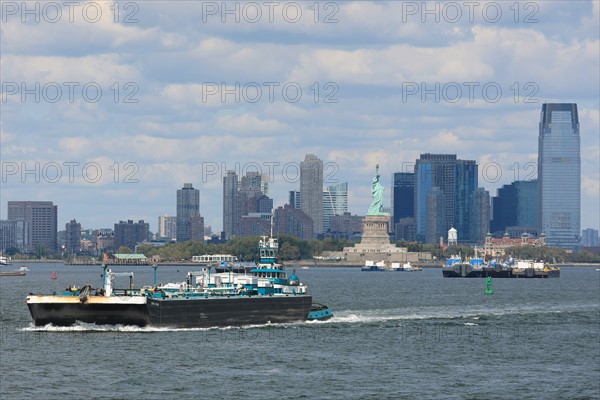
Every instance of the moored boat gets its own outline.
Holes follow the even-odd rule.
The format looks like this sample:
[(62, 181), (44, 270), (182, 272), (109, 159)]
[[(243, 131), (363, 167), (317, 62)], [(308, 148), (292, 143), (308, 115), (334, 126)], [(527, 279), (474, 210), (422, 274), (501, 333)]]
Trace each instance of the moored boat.
[(409, 272), (422, 271), (422, 268), (418, 266), (414, 265), (413, 265), (409, 262), (407, 262), (400, 265), (400, 263), (392, 263), (392, 270), (400, 272)]
[(520, 260), (516, 261), (511, 258), (504, 262), (493, 260), (489, 263), (484, 263), (482, 259), (474, 258), (464, 261), (454, 258), (449, 258), (446, 265), (442, 269), (443, 277), (462, 277), (471, 278), (475, 277), (510, 278), (554, 278), (560, 276), (560, 268), (548, 265), (543, 262), (536, 262), (532, 260)]
[(386, 266), (385, 262), (381, 261), (375, 262), (371, 260), (367, 260), (366, 262), (365, 260), (365, 264), (366, 265), (361, 268), (362, 271), (385, 271), (389, 270)]
[(12, 261), (10, 257), (8, 256), (0, 255), (0, 265), (10, 265)]

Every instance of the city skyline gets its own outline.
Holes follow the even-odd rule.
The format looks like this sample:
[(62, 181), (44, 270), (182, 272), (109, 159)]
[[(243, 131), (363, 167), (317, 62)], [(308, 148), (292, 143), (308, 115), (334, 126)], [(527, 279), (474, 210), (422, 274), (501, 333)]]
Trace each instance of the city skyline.
[(332, 2), (329, 10), (321, 2), (318, 15), (303, 2), (300, 21), (282, 18), (280, 7), (271, 22), (266, 7), (259, 21), (249, 21), (247, 15), (203, 14), (200, 2), (140, 2), (135, 17), (119, 3), (121, 14), (115, 15), (115, 4), (98, 2), (103, 17), (93, 22), (77, 13), (70, 22), (68, 9), (63, 8), (61, 17), (39, 15), (3, 14), (0, 66), (2, 70), (2, 121), (0, 135), (2, 169), (0, 218), (7, 218), (7, 201), (51, 201), (58, 206), (59, 227), (74, 218), (85, 227), (110, 228), (118, 220), (150, 221), (152, 232), (158, 231), (157, 216), (176, 214), (173, 193), (189, 181), (200, 191), (200, 213), (215, 232), (223, 228), (222, 180), (228, 170), (236, 170), (239, 177), (259, 167), (262, 173), (270, 173), (269, 194), (276, 208), (286, 203), (289, 190), (298, 190), (300, 162), (306, 154), (316, 154), (324, 163), (323, 186), (348, 182), (348, 212), (364, 215), (370, 203), (370, 183), (374, 166), (380, 164), (386, 193), (385, 206), (390, 207), (391, 176), (396, 172), (411, 172), (414, 162), (422, 153), (449, 154), (478, 162), (478, 184), (494, 196), (497, 189), (514, 181), (537, 178), (537, 143), (540, 110), (543, 103), (577, 103), (581, 143), (581, 228), (600, 229), (600, 181), (599, 26), (600, 4), (596, 1), (539, 1), (534, 15), (521, 4), (498, 3), (503, 13), (495, 20), (475, 9), (473, 17), (461, 2), (461, 18), (451, 19), (439, 2), (441, 12), (407, 14), (402, 2)]

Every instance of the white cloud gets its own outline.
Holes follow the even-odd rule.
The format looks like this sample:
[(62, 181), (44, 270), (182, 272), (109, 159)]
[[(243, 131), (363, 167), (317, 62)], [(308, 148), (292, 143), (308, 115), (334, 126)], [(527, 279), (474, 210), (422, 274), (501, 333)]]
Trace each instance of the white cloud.
[[(109, 226), (117, 219), (143, 217), (155, 225), (155, 215), (174, 212), (174, 192), (185, 182), (194, 182), (201, 190), (202, 212), (217, 230), (221, 224), (221, 172), (251, 162), (299, 162), (309, 152), (339, 166), (338, 178), (350, 182), (351, 211), (363, 213), (369, 202), (369, 187), (375, 163), (380, 163), (384, 181), (389, 183), (391, 173), (403, 168), (425, 152), (456, 153), (460, 159), (476, 159), (487, 175), (479, 181), (494, 194), (496, 187), (526, 175), (525, 163), (536, 162), (539, 112), (543, 101), (579, 103), (582, 141), (583, 215), (597, 215), (597, 209), (600, 115), (598, 100), (600, 45), (598, 37), (599, 2), (539, 2), (538, 24), (513, 23), (509, 4), (500, 3), (506, 13), (498, 23), (489, 23), (478, 16), (475, 21), (421, 23), (421, 15), (402, 15), (406, 2), (342, 2), (327, 10), (321, 1), (319, 19), (315, 24), (312, 3), (302, 3), (304, 17), (296, 24), (277, 18), (273, 21), (222, 23), (220, 14), (202, 22), (202, 2), (138, 2), (137, 23), (125, 25), (123, 8), (116, 24), (109, 2), (101, 2), (103, 19), (94, 25), (86, 22), (22, 24), (17, 17), (0, 26), (2, 83), (96, 82), (103, 88), (102, 100), (94, 103), (81, 98), (51, 102), (8, 94), (3, 86), (1, 155), (3, 162), (97, 162), (105, 173), (97, 185), (82, 181), (52, 184), (9, 181), (3, 188), (3, 197), (51, 198), (61, 209), (89, 219), (88, 225)], [(462, 98), (454, 104), (436, 94), (404, 96), (405, 84), (412, 82), (430, 87), (456, 81), (463, 89)], [(299, 82), (304, 92), (299, 102), (286, 101), (278, 91), (273, 102), (269, 100), (264, 82)], [(126, 162), (138, 165), (138, 184), (114, 183), (112, 167), (118, 162), (122, 179)], [(284, 203), (287, 191), (299, 187), (277, 171), (272, 187), (277, 205)], [(254, 81), (263, 87), (262, 98), (254, 103), (242, 95), (222, 95)], [(482, 98), (481, 85), (494, 81), (503, 91), (497, 103)], [(97, 217), (84, 217), (89, 212), (85, 206), (100, 196), (110, 197), (110, 205), (99, 205)], [(136, 103), (123, 103), (126, 82), (137, 83)], [(475, 99), (469, 100), (464, 82), (479, 82)], [(334, 104), (323, 101), (333, 93), (325, 89), (326, 82), (335, 82)], [(203, 176), (206, 165), (218, 165), (218, 174)], [(323, 18), (332, 11), (338, 23), (323, 23)], [(113, 83), (119, 82), (119, 101), (114, 101)], [(500, 169), (498, 180), (491, 175), (496, 164)], [(144, 199), (134, 208), (132, 198)]]

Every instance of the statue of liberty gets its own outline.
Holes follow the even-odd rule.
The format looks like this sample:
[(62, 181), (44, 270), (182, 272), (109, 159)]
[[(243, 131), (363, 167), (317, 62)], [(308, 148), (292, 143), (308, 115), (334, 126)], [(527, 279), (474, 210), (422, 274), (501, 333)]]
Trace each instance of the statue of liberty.
[(372, 181), (372, 202), (368, 210), (367, 215), (386, 215), (383, 211), (383, 197), (384, 187), (379, 183), (380, 176), (378, 171), (379, 167), (377, 163), (375, 176)]

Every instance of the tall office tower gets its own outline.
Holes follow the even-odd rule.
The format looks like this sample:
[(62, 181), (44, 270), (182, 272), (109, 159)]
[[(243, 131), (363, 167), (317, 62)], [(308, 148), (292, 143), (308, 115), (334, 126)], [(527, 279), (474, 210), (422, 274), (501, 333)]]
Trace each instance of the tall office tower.
[(337, 215), (342, 215), (348, 211), (348, 182), (335, 185), (329, 186), (323, 191), (323, 232), (330, 232), (330, 221), (332, 216)]
[(323, 234), (323, 162), (314, 155), (310, 154), (305, 156), (304, 161), (300, 163), (300, 178), (301, 208), (313, 221), (314, 235)]
[(398, 172), (393, 174), (392, 182), (391, 199), (393, 219), (393, 227), (403, 218), (414, 218), (415, 184), (415, 173)]
[(158, 217), (158, 226), (159, 228), (158, 233), (160, 238), (164, 238), (175, 239), (177, 231), (176, 230), (176, 217), (164, 215)]
[(599, 231), (595, 229), (589, 228), (582, 230), (582, 246), (587, 247), (598, 247), (599, 245)]
[(131, 219), (126, 222), (124, 220), (114, 224), (114, 247), (117, 251), (122, 245), (134, 251), (136, 245), (144, 241), (149, 240), (149, 224), (140, 219), (136, 224)]
[(66, 238), (66, 243), (65, 245), (67, 255), (79, 254), (81, 250), (80, 242), (81, 238), (81, 224), (74, 219), (71, 220), (71, 221), (65, 224)]
[(46, 201), (8, 201), (8, 220), (14, 221), (23, 220), (27, 222), (28, 228), (28, 241), (29, 245), (27, 250), (33, 250), (39, 245), (45, 246), (49, 252), (56, 252), (58, 248), (57, 241), (57, 207), (52, 202)]
[(501, 236), (510, 228), (514, 228), (519, 227), (521, 231), (531, 234), (539, 230), (539, 215), (538, 211), (539, 203), (539, 187), (537, 179), (529, 181), (516, 181), (503, 186), (497, 190), (497, 196), (492, 199), (493, 211), (492, 220), (490, 224), (490, 231), (496, 236)]
[(478, 188), (472, 192), (470, 198), (470, 214), (468, 220), (470, 225), (469, 230), (470, 235), (469, 238), (471, 242), (480, 243), (484, 243), (485, 239), (490, 227), (490, 193), (483, 188)]
[(426, 243), (431, 244), (439, 243), (439, 237), (446, 237), (445, 206), (445, 196), (443, 191), (437, 187), (433, 187), (427, 195), (427, 218)]
[(200, 199), (199, 190), (193, 188), (192, 183), (185, 183), (182, 189), (177, 190), (176, 217), (176, 227), (177, 231), (176, 238), (177, 242), (183, 242), (192, 239), (192, 220), (195, 215), (199, 213), (199, 209)]
[(239, 224), (238, 207), (238, 177), (235, 171), (228, 170), (223, 180), (223, 231), (227, 240), (236, 236), (236, 235)]
[(438, 187), (444, 195), (444, 236), (451, 227), (455, 227), (458, 232), (458, 241), (468, 239), (468, 229), (469, 203), (470, 195), (477, 186), (477, 163), (472, 160), (457, 160), (456, 155), (448, 154), (421, 154), (415, 165), (415, 218), (417, 239), (422, 240), (426, 237), (428, 223), (427, 218), (427, 196), (433, 187)]
[[(473, 160), (456, 160), (456, 172), (455, 176), (456, 180), (455, 186), (454, 217), (453, 227), (457, 229), (458, 234), (462, 235), (465, 240), (469, 240), (473, 237), (470, 231), (471, 226), (470, 221), (470, 217), (474, 214), (470, 212), (471, 200), (471, 196), (478, 186), (478, 168), (477, 163)], [(487, 217), (488, 219), (487, 227), (482, 240), (488, 232), (489, 226), (489, 205)], [(475, 237), (479, 238), (479, 231)]]
[(289, 191), (289, 197), (288, 202), (292, 208), (300, 209), (301, 207), (300, 199), (301, 199), (300, 191)]
[(547, 245), (566, 248), (578, 251), (580, 243), (581, 173), (580, 144), (580, 130), (578, 118), (577, 105), (572, 103), (557, 103), (555, 104), (543, 104), (539, 127), (538, 154), (538, 176), (540, 188), (539, 207), (541, 214), (541, 231), (545, 234)]

